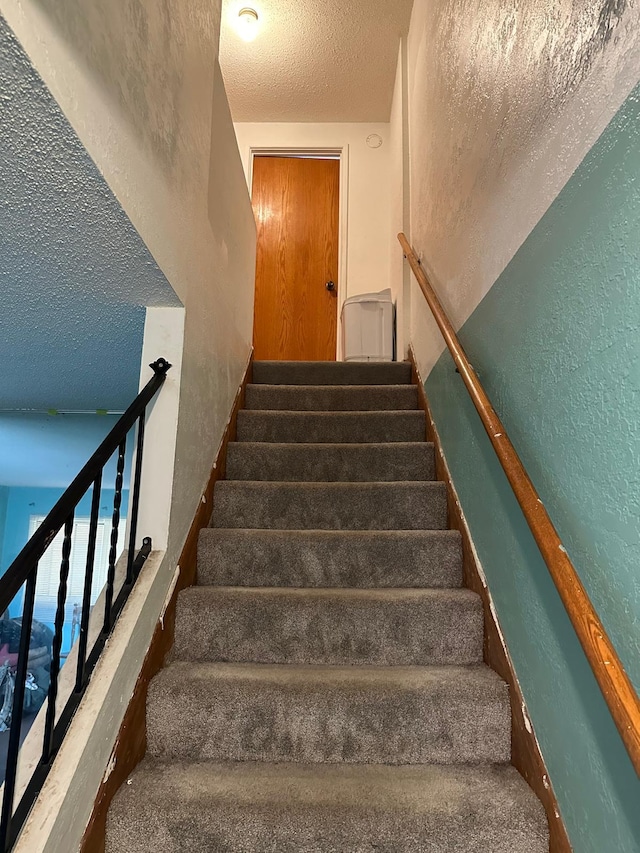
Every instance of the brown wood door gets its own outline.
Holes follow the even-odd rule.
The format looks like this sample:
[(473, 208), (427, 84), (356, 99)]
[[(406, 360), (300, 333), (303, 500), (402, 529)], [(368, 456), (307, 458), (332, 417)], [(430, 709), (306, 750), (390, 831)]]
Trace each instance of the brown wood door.
[(254, 358), (259, 359), (284, 360), (336, 360), (337, 292), (326, 288), (327, 281), (337, 283), (338, 266), (339, 160), (286, 157), (256, 156), (253, 162), (252, 202), (257, 225), (257, 257), (254, 325)]

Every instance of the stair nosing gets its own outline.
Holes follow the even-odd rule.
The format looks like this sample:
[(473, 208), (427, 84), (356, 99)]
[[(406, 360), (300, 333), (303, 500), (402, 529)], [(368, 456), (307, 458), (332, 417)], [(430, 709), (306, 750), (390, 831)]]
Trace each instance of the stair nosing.
[[(358, 687), (379, 684), (403, 686), (403, 677), (420, 676), (431, 680), (417, 686), (420, 688), (443, 683), (437, 681), (438, 677), (449, 676), (451, 685), (458, 681), (468, 681), (475, 677), (478, 684), (485, 682), (497, 691), (508, 692), (508, 683), (494, 670), (482, 661), (466, 664), (411, 664), (407, 665), (371, 664), (352, 665), (346, 664), (271, 663), (242, 661), (190, 661), (178, 658), (173, 660), (156, 675), (152, 681), (170, 680), (180, 669), (186, 672), (185, 679), (202, 680), (198, 674), (208, 672), (224, 679), (226, 673), (239, 681), (250, 675), (256, 677), (248, 679), (255, 682), (268, 681), (273, 677), (273, 683), (287, 686), (287, 676), (298, 678), (295, 687), (304, 686), (303, 678), (309, 678), (313, 684), (329, 683), (335, 677), (337, 687), (341, 677), (354, 679)], [(407, 689), (414, 689), (416, 685), (407, 685)]]
[(333, 389), (342, 388), (351, 390), (354, 389), (365, 389), (373, 391), (377, 389), (415, 389), (418, 387), (411, 383), (392, 383), (370, 384), (346, 384), (342, 385), (328, 384), (317, 384), (313, 383), (305, 385), (301, 385), (282, 383), (261, 383), (249, 382), (246, 387), (249, 388), (258, 387), (264, 389), (291, 389), (302, 390)]
[(386, 442), (276, 442), (253, 441), (231, 441), (228, 446), (241, 447), (249, 447), (253, 445), (266, 448), (280, 448), (284, 447), (305, 448), (333, 448), (338, 447), (348, 449), (359, 448), (415, 448), (413, 449), (423, 448), (432, 449), (435, 443), (428, 441)]
[(473, 590), (463, 587), (364, 587), (360, 588), (348, 587), (298, 587), (230, 586), (207, 584), (197, 584), (181, 590), (179, 596), (190, 596), (206, 591), (210, 594), (216, 594), (232, 592), (248, 597), (256, 593), (265, 597), (285, 594), (294, 597), (318, 597), (329, 598), (333, 596), (341, 598), (378, 598), (409, 597), (418, 598), (422, 595), (443, 598), (450, 597), (476, 601), (480, 600), (480, 595)]
[(307, 410), (285, 409), (251, 409), (243, 408), (237, 414), (249, 414), (253, 416), (263, 416), (268, 415), (279, 416), (288, 415), (303, 416), (307, 417), (312, 416), (341, 416), (354, 415), (370, 417), (371, 416), (392, 416), (415, 417), (416, 415), (424, 417), (425, 413), (422, 409), (383, 409), (361, 410), (357, 409), (349, 410)]
[(278, 486), (286, 487), (291, 489), (296, 488), (346, 488), (379, 487), (381, 491), (384, 488), (396, 488), (404, 486), (413, 486), (446, 488), (446, 484), (439, 480), (429, 480), (363, 481), (315, 481), (299, 480), (291, 481), (269, 480), (242, 480), (227, 479), (217, 481), (216, 488), (230, 483), (235, 487), (259, 486), (264, 488)]

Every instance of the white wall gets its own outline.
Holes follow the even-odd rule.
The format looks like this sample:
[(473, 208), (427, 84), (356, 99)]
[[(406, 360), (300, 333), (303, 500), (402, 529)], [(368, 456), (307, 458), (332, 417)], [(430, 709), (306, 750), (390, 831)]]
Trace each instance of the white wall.
[[(177, 429), (180, 410), (180, 396), (184, 342), (185, 308), (153, 307), (147, 309), (140, 372), (140, 391), (154, 374), (149, 365), (161, 356), (171, 364), (161, 390), (148, 407), (146, 414), (139, 511), (137, 521), (136, 548), (140, 548), (145, 537), (151, 537), (153, 550), (167, 550), (172, 503), (172, 487), (175, 463)], [(127, 528), (125, 542), (129, 542), (131, 515), (127, 519)], [(135, 460), (131, 467), (135, 471)]]
[(126, 0), (115, 0), (106, 6), (98, 0), (70, 0), (62, 5), (49, 0), (0, 0), (1, 10), (89, 152), (185, 306), (185, 328), (173, 508), (168, 550), (177, 557), (204, 485), (249, 354), (252, 331), (255, 228), (217, 58), (220, 5), (200, 0), (187, 6), (176, 0), (138, 3), (138, 27), (132, 28)]
[[(349, 296), (379, 290), (389, 286), (390, 263), (389, 246), (391, 156), (389, 124), (347, 123), (236, 123), (235, 128), (247, 180), (251, 179), (251, 148), (284, 149), (343, 149), (343, 166), (348, 169), (346, 192), (347, 198), (341, 198), (341, 250), (346, 245), (346, 258), (341, 266), (342, 276), (338, 283), (339, 304)], [(383, 140), (382, 147), (375, 149), (367, 146), (366, 139), (371, 134), (378, 134)]]
[(406, 39), (402, 39), (399, 47), (390, 121), (390, 213), (391, 217), (390, 280), (392, 290), (397, 307), (396, 325), (398, 361), (407, 356), (409, 337), (410, 303), (411, 292), (410, 271), (404, 260), (402, 250), (396, 236), (400, 232), (408, 233), (410, 229), (410, 195), (409, 172), (407, 55)]
[[(460, 326), (485, 295), (640, 78), (640, 5), (606, 0), (577, 4), (570, 0), (532, 0), (516, 5), (499, 0), (415, 0), (408, 42), (409, 109), (411, 177), (411, 237), (456, 327)], [(444, 345), (420, 293), (413, 284), (411, 335), (423, 376), (427, 376)]]
[[(77, 771), (83, 785), (72, 785), (59, 813), (46, 824), (56, 823), (49, 840), (42, 832), (30, 836), (28, 851), (59, 851), (55, 839), (64, 838), (65, 849), (76, 850), (146, 650), (176, 568), (176, 563), (216, 455), (251, 349), (255, 255), (255, 226), (217, 57), (220, 1), (142, 0), (133, 6), (124, 0), (65, 0), (0, 0), (1, 11), (184, 305), (184, 332), (176, 434), (174, 412), (164, 425), (175, 447), (175, 469), (162, 472), (166, 482), (174, 478), (165, 557), (147, 570), (145, 596), (124, 657), (113, 663), (105, 696), (109, 713), (97, 714), (97, 729)], [(30, 818), (30, 828), (46, 825), (35, 809)]]

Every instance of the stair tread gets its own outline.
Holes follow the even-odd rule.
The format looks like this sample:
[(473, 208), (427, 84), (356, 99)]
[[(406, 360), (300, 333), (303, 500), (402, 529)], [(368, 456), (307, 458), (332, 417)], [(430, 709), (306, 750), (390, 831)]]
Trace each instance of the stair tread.
[[(426, 763), (507, 762), (510, 757), (510, 711), (508, 685), (483, 664), (465, 667), (322, 666), (177, 662), (169, 665), (150, 683), (147, 706), (147, 746), (152, 755), (214, 760), (253, 760), (403, 764)], [(191, 722), (187, 731), (179, 724), (185, 714)]]
[(241, 853), (367, 853), (375, 849), (410, 853), (548, 853), (547, 821), (540, 803), (517, 771), (509, 765), (414, 765), (410, 766), (266, 763), (163, 762), (146, 757), (116, 796), (109, 817), (107, 853), (145, 853), (161, 849), (174, 853), (211, 853), (232, 850)]
[(383, 531), (327, 530), (275, 530), (232, 528), (204, 528), (200, 533), (198, 545), (198, 583), (232, 586), (392, 588), (396, 587), (437, 588), (460, 588), (462, 581), (462, 554), (460, 532), (452, 530), (387, 530)]

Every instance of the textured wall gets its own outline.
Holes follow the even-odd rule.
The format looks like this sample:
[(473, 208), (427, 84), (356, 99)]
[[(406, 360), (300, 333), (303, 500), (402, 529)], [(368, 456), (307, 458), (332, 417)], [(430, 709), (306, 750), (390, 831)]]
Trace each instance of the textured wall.
[(145, 306), (179, 303), (161, 271), (3, 18), (0, 16), (0, 75), (2, 86), (0, 173), (3, 201), (0, 211), (0, 289), (3, 297), (0, 318), (0, 361), (6, 366), (0, 377), (0, 408), (70, 409), (125, 408), (137, 391)]
[[(640, 687), (640, 248), (640, 92), (637, 88), (492, 288), (461, 329), (461, 341), (499, 412), (638, 691)], [(575, 853), (638, 853), (640, 849), (640, 784), (557, 594), (473, 407), (448, 354), (442, 355), (426, 384), (460, 499), (480, 557)]]
[(397, 358), (401, 360), (406, 357), (409, 339), (411, 280), (411, 272), (404, 260), (397, 239), (397, 233), (410, 231), (410, 198), (408, 140), (408, 99), (406, 39), (402, 39), (398, 52), (396, 75), (389, 126), (390, 148), (390, 216), (391, 220), (390, 249), (390, 284), (397, 306), (396, 327)]
[[(143, 582), (150, 584), (126, 654), (109, 674), (107, 694), (95, 728), (67, 787), (56, 786), (41, 811), (34, 811), (19, 845), (30, 853), (74, 849), (81, 836), (146, 649), (156, 623), (184, 541), (220, 442), (250, 352), (255, 260), (255, 226), (217, 59), (220, 2), (167, 0), (114, 0), (107, 4), (94, 0), (55, 2), (31, 0), (0, 0), (0, 9), (185, 308), (185, 319), (173, 493), (167, 550), (155, 576), (152, 562)], [(167, 453), (173, 456), (173, 437), (167, 436)]]
[[(568, 0), (529, 0), (516, 4), (502, 0), (415, 0), (409, 37), (410, 140), (411, 164), (411, 238), (430, 271), (457, 326), (461, 324), (478, 304), (569, 177), (640, 77), (640, 5), (622, 0), (595, 0), (585, 3)], [(441, 349), (441, 339), (419, 297), (413, 315), (413, 336), (423, 374), (427, 375)]]
[(198, 72), (216, 57), (220, 25), (220, 1), (183, 3), (178, 0), (161, 0), (157, 2), (134, 2), (123, 0), (105, 3), (100, 0), (39, 0), (38, 4), (46, 13), (64, 39), (90, 68), (104, 92), (113, 102), (113, 108), (126, 118), (132, 131), (149, 156), (156, 161), (165, 177), (175, 185), (196, 185), (197, 179), (205, 176), (201, 154), (209, 133), (208, 120), (210, 107), (199, 117), (193, 109), (195, 99), (210, 88), (213, 68), (209, 67), (206, 79), (197, 82)]
[(220, 68), (215, 62), (211, 114), (210, 150), (207, 157), (208, 173), (205, 187), (208, 225), (207, 270), (198, 292), (189, 294), (185, 325), (185, 339), (172, 511), (172, 531), (186, 535), (218, 449), (251, 349), (255, 268), (255, 225)]
[(64, 2), (0, 0), (0, 9), (166, 277), (186, 308), (179, 425), (176, 450), (177, 466), (170, 550), (175, 558), (195, 510), (247, 360), (251, 342), (255, 228), (217, 58), (220, 3), (167, 1), (136, 3), (120, 0), (106, 6), (98, 0), (68, 0)]
[[(456, 326), (462, 327), (462, 339), (525, 461), (610, 632), (634, 678), (638, 681), (638, 538), (637, 423), (638, 209), (633, 193), (638, 171), (637, 104), (633, 99), (575, 176), (570, 178), (640, 78), (640, 5), (622, 0), (535, 0), (515, 4), (500, 0), (415, 0), (408, 42), (411, 239)], [(411, 285), (411, 336), (460, 496), (576, 853), (639, 851), (638, 782), (548, 575), (447, 355), (438, 360), (444, 345), (418, 288)]]

